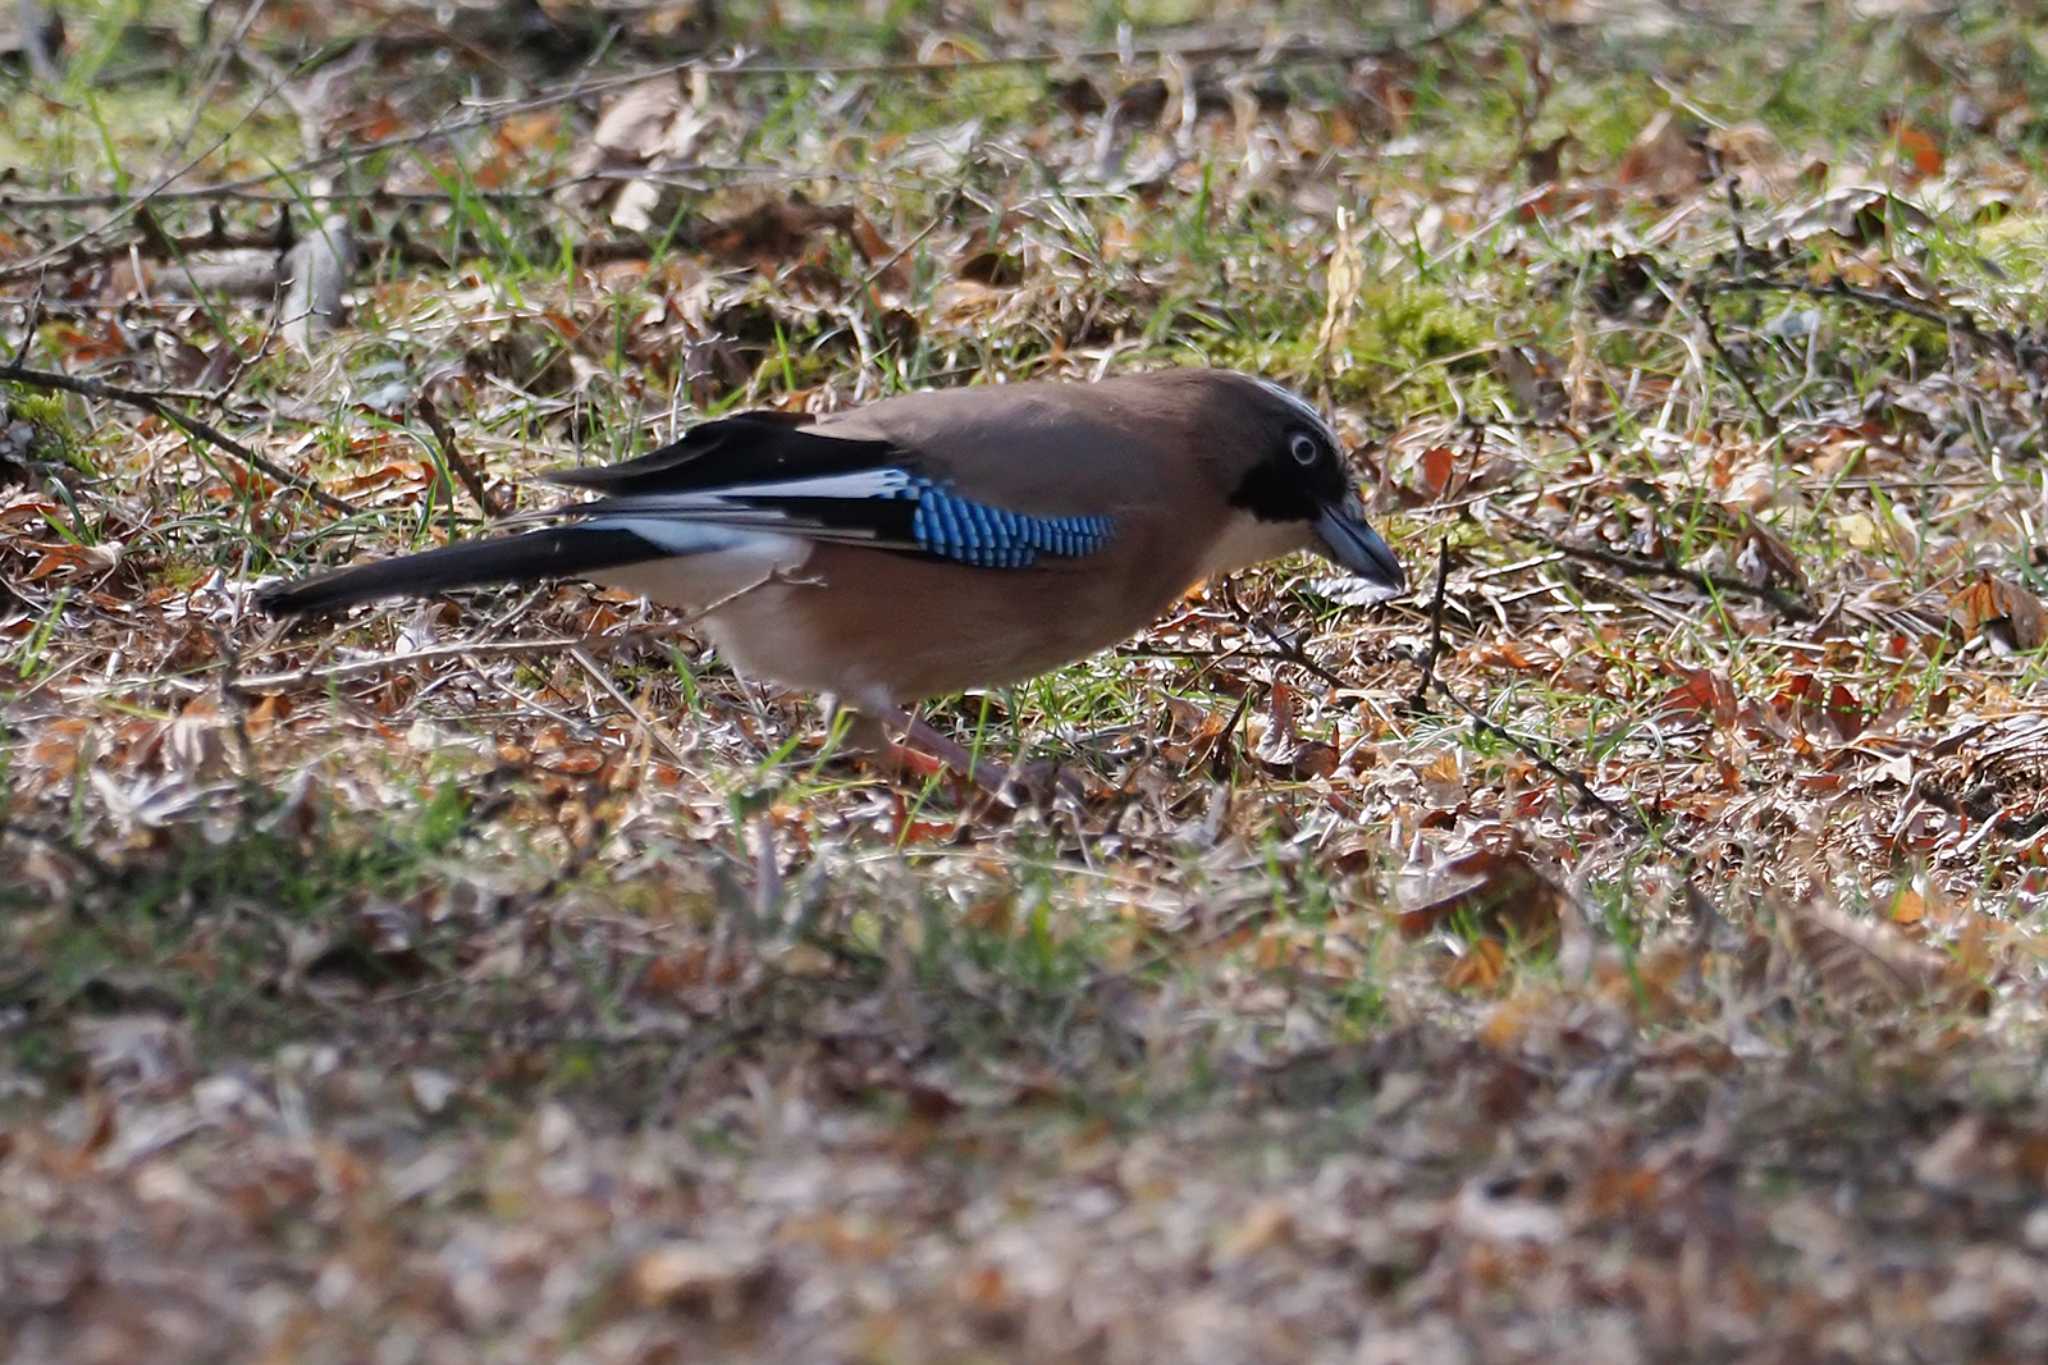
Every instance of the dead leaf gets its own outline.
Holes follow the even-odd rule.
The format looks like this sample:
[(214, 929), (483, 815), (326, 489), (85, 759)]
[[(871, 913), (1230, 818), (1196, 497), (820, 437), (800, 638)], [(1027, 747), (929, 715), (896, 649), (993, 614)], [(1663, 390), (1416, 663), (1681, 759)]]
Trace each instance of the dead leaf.
[(1559, 927), (1565, 893), (1520, 850), (1512, 847), (1481, 847), (1449, 861), (1433, 871), (1436, 878), (1462, 883), (1456, 889), (1400, 915), (1398, 923), (1404, 937), (1418, 938), (1441, 927), (1454, 918), (1465, 917), (1480, 933), (1514, 937), (1523, 944), (1548, 939)]
[(1928, 133), (1901, 120), (1894, 123), (1891, 129), (1892, 139), (1901, 156), (1922, 176), (1939, 175), (1944, 163), (1943, 153), (1933, 137)]
[(641, 1254), (632, 1265), (629, 1276), (632, 1293), (642, 1307), (689, 1310), (720, 1321), (731, 1320), (763, 1292), (773, 1277), (773, 1264), (760, 1247), (692, 1240), (676, 1240)]
[(1856, 739), (1866, 727), (1867, 712), (1844, 683), (1836, 682), (1830, 686), (1824, 715), (1839, 737), (1845, 742)]
[(1726, 678), (1709, 670), (1688, 668), (1681, 665), (1671, 665), (1669, 671), (1677, 674), (1682, 680), (1663, 698), (1663, 709), (1668, 712), (1694, 714), (1722, 728), (1732, 725), (1738, 713), (1737, 699), (1732, 686)]
[(1349, 364), (1349, 349), (1343, 343), (1350, 330), (1351, 320), (1364, 279), (1364, 268), (1347, 208), (1337, 208), (1333, 244), (1327, 269), (1325, 311), (1318, 336), (1318, 353), (1323, 363), (1341, 373)]
[(1862, 246), (1885, 241), (1894, 223), (1917, 232), (1933, 228), (1933, 220), (1925, 210), (1879, 186), (1859, 185), (1840, 187), (1811, 202), (1784, 213), (1767, 225), (1769, 235), (1786, 237), (1796, 244), (1824, 233), (1832, 233), (1851, 246)]
[(1563, 414), (1567, 401), (1563, 361), (1537, 345), (1503, 345), (1494, 352), (1496, 367), (1524, 414), (1535, 422), (1552, 422)]
[(119, 563), (122, 548), (117, 542), (90, 546), (66, 542), (23, 545), (40, 551), (40, 557), (25, 575), (25, 581), (38, 582), (56, 575), (97, 574), (109, 571)]
[[(826, 267), (826, 234), (837, 233), (847, 238), (862, 259), (871, 263), (889, 261), (893, 253), (869, 220), (851, 205), (818, 205), (795, 193), (785, 200), (772, 199), (705, 229), (699, 243), (705, 250), (728, 261), (767, 270), (791, 264), (818, 269)], [(906, 261), (892, 263), (882, 282), (899, 288), (908, 277)]]
[(1295, 1222), (1290, 1208), (1280, 1199), (1267, 1199), (1255, 1205), (1223, 1235), (1216, 1251), (1216, 1260), (1223, 1265), (1234, 1264), (1283, 1243), (1294, 1234)]
[(1962, 1114), (1912, 1160), (1914, 1177), (1935, 1190), (1981, 1198), (1994, 1193), (2003, 1198), (2037, 1198), (2048, 1173), (2048, 1134), (2026, 1127), (2004, 1116), (1973, 1111)]
[(1912, 941), (1887, 922), (1855, 919), (1824, 903), (1807, 902), (1793, 908), (1784, 921), (1795, 956), (1812, 972), (1831, 1001), (1839, 1007), (1855, 1010), (1889, 1009), (1924, 1003), (1982, 1011), (1990, 1006), (1989, 992), (1945, 954)]
[(1505, 949), (1498, 941), (1482, 938), (1472, 944), (1446, 968), (1443, 977), (1445, 988), (1456, 991), (1485, 993), (1495, 991), (1506, 978), (1508, 964)]
[(1297, 692), (1286, 683), (1275, 683), (1268, 697), (1269, 722), (1254, 751), (1256, 757), (1278, 775), (1300, 780), (1327, 776), (1335, 770), (1339, 756), (1334, 746), (1324, 742), (1304, 739), (1296, 730)]
[(1996, 649), (2029, 653), (2048, 641), (2048, 609), (2030, 590), (1986, 570), (1978, 579), (1955, 594), (1949, 601), (1949, 621), (1968, 638), (1986, 637)]
[(610, 222), (627, 232), (648, 233), (673, 217), (678, 200), (675, 187), (656, 177), (632, 178), (630, 172), (656, 172), (673, 165), (690, 161), (716, 122), (715, 115), (688, 102), (675, 78), (646, 81), (627, 90), (604, 114), (589, 140), (569, 162), (569, 184), (559, 193), (565, 201), (589, 208), (610, 200)]
[(1449, 446), (1431, 446), (1423, 452), (1420, 458), (1425, 487), (1434, 495), (1441, 498), (1449, 487), (1456, 460), (1456, 451)]
[(1615, 176), (1620, 185), (1661, 198), (1676, 198), (1696, 193), (1708, 178), (1708, 164), (1698, 132), (1667, 108), (1652, 118), (1623, 157)]

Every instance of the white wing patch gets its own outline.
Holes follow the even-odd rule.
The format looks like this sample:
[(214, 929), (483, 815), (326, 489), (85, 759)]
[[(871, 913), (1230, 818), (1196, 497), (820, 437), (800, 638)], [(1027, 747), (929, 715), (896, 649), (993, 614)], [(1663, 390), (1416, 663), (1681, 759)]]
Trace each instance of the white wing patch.
[[(911, 475), (901, 469), (883, 468), (846, 474), (722, 486), (716, 489), (677, 493), (657, 493), (619, 496), (606, 500), (607, 508), (617, 512), (659, 515), (707, 512), (753, 520), (756, 516), (783, 519), (782, 513), (739, 505), (742, 499), (816, 498), (851, 501), (913, 497), (918, 485)], [(559, 511), (574, 512), (574, 505)]]
[(914, 486), (913, 476), (901, 468), (883, 467), (845, 474), (771, 482), (727, 486), (716, 490), (716, 497), (822, 497), (848, 499), (901, 497), (909, 494)]
[(739, 530), (713, 524), (652, 517), (620, 516), (603, 516), (581, 523), (585, 528), (625, 530), (672, 555), (686, 556), (747, 548), (766, 540), (783, 541), (786, 537), (765, 537), (755, 532)]

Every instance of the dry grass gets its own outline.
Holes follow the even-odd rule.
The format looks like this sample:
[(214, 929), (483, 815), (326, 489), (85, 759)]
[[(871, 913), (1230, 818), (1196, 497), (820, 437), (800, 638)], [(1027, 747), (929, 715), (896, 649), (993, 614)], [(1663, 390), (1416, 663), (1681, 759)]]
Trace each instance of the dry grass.
[[(1658, 4), (1394, 8), (1368, 25), (1313, 5), (1235, 16), (1059, 3), (962, 11), (943, 26), (889, 7), (649, 8), (514, 34), (506, 6), (272, 5), (201, 30), (194, 7), (73, 6), (58, 84), (0, 74), (0, 314), (17, 367), (87, 383), (0, 385), (0, 634), (10, 650), (0, 730), (0, 1356), (13, 1360), (1556, 1360), (2037, 1360), (2048, 1342), (2048, 1115), (2038, 1098), (2044, 901), (2041, 476), (2042, 56), (2003, 7), (1764, 6), (1683, 25)], [(1357, 610), (1305, 560), (1207, 587), (1141, 641), (1006, 694), (944, 699), (930, 718), (960, 739), (1086, 773), (1087, 799), (998, 810), (947, 781), (900, 786), (833, 761), (814, 700), (744, 685), (660, 612), (577, 585), (467, 597), (282, 629), (250, 610), (258, 581), (475, 531), (481, 499), (533, 506), (535, 469), (638, 452), (694, 418), (751, 406), (826, 409), (910, 388), (1200, 362), (1259, 370), (1329, 401), (1419, 598)], [(356, 246), (344, 317), (307, 329), (273, 305), (274, 222), (344, 212)], [(687, 59), (704, 45), (746, 61), (689, 64), (651, 99), (614, 78)], [(251, 470), (209, 427), (348, 509)]]

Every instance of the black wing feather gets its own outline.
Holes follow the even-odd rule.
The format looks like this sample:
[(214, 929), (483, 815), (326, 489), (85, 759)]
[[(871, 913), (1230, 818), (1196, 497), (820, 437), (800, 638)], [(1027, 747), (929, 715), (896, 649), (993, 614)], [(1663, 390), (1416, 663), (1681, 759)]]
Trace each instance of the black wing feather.
[(851, 473), (887, 466), (912, 467), (905, 452), (883, 441), (842, 439), (817, 433), (812, 418), (757, 411), (703, 423), (673, 443), (632, 460), (607, 465), (558, 469), (545, 475), (550, 482), (621, 496), (664, 493), (713, 492), (728, 486)]
[(284, 616), (336, 611), (364, 602), (395, 596), (421, 596), (459, 588), (581, 575), (663, 557), (668, 552), (627, 530), (590, 527), (557, 527), (501, 538), (460, 543), (418, 554), (340, 570), (262, 589), (256, 595), (257, 605), (271, 615)]

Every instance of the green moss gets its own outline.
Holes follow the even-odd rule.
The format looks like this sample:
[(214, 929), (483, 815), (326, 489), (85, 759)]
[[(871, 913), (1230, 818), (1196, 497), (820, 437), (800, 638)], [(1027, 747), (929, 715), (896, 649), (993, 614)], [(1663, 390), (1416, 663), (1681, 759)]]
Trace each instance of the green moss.
[(1353, 321), (1337, 348), (1343, 366), (1325, 366), (1320, 346), (1320, 299), (1305, 295), (1316, 311), (1299, 310), (1285, 319), (1271, 320), (1259, 331), (1238, 330), (1185, 339), (1205, 363), (1245, 370), (1300, 385), (1326, 383), (1333, 399), (1348, 406), (1387, 396), (1391, 403), (1386, 415), (1394, 419), (1452, 405), (1451, 389), (1454, 383), (1468, 403), (1488, 401), (1498, 389), (1483, 354), (1493, 341), (1491, 328), (1478, 309), (1453, 299), (1445, 289), (1401, 279), (1366, 285), (1353, 311)]
[(1404, 371), (1429, 362), (1450, 360), (1487, 346), (1493, 338), (1477, 311), (1452, 299), (1441, 287), (1394, 282), (1376, 287), (1370, 285), (1361, 293), (1351, 326), (1340, 348), (1354, 363), (1378, 365)]
[(151, 576), (153, 586), (180, 591), (194, 589), (216, 571), (216, 565), (185, 561), (171, 561), (163, 564)]
[(2036, 276), (2048, 267), (2048, 221), (2035, 214), (2016, 211), (1996, 221), (1983, 224), (1974, 232), (1975, 244), (1982, 255), (2008, 274), (2017, 277)]
[(21, 386), (0, 384), (0, 413), (8, 424), (26, 421), (37, 431), (33, 449), (36, 458), (65, 464), (88, 476), (97, 476), (99, 472), (72, 421), (64, 396), (31, 390)]
[(1644, 76), (1632, 73), (1613, 75), (1557, 90), (1543, 118), (1538, 120), (1530, 135), (1531, 144), (1540, 145), (1568, 132), (1578, 149), (1570, 155), (1590, 165), (1606, 165), (1618, 162), (1657, 113), (1669, 105), (1669, 98)]
[(26, 420), (41, 428), (57, 428), (67, 425), (63, 398), (57, 395), (37, 393), (15, 386), (9, 386), (8, 406), (15, 420)]

